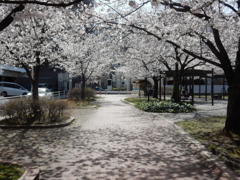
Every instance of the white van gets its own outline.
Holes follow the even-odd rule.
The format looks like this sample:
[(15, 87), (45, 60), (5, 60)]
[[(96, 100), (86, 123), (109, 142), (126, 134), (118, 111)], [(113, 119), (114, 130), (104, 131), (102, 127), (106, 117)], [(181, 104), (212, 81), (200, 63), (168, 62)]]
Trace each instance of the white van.
[(0, 82), (0, 95), (4, 97), (8, 96), (12, 96), (27, 95), (27, 94), (29, 91), (18, 84), (10, 82)]

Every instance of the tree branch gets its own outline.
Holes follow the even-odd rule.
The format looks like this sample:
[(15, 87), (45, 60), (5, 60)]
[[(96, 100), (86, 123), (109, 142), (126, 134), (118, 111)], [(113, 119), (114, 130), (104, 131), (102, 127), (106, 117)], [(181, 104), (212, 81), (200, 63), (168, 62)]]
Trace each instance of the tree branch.
[(33, 1), (29, 0), (31, 1), (26, 0), (18, 1), (14, 0), (16, 1), (6, 0), (0, 0), (0, 4), (36, 4), (46, 6), (61, 7), (65, 7), (70, 6), (77, 3), (84, 1), (82, 0), (74, 0), (70, 2), (66, 3), (51, 3), (47, 2), (35, 1), (31, 0)]
[(25, 8), (21, 3), (20, 5), (13, 9), (0, 23), (0, 31), (1, 31), (7, 27), (13, 22), (14, 18), (11, 16), (17, 12), (21, 11)]
[(238, 16), (240, 16), (240, 12), (237, 11), (239, 10), (237, 10), (232, 6), (220, 0), (219, 1), (220, 3), (229, 8), (234, 12), (238, 14)]
[[(213, 61), (209, 59), (208, 59), (196, 54), (195, 53), (188, 50), (184, 48), (183, 50), (180, 45), (172, 41), (168, 40), (166, 40), (166, 42), (172, 45), (177, 48), (181, 49), (184, 52), (195, 58), (199, 59), (216, 66), (222, 68), (222, 65), (219, 63)], [(135, 25), (129, 25), (129, 26), (143, 31), (149, 35), (151, 35), (156, 38), (160, 41), (162, 40), (162, 38), (155, 34), (151, 32), (144, 28), (139, 27)]]
[(23, 4), (36, 4), (46, 6), (61, 7), (65, 7), (70, 6), (77, 3), (84, 1), (82, 0), (75, 0), (71, 2), (67, 3), (52, 3), (36, 1), (26, 1), (28, 0), (20, 1), (14, 1), (4, 0), (0, 0), (0, 4), (19, 4), (19, 6), (18, 6), (11, 11), (0, 23), (0, 31), (4, 30), (6, 28), (13, 22), (14, 18), (11, 16), (17, 12), (21, 11), (25, 8)]
[[(201, 19), (204, 18), (206, 19), (204, 20), (208, 20), (212, 18), (204, 14), (196, 13), (195, 13), (191, 11), (191, 7), (186, 5), (182, 5), (181, 3), (169, 2), (165, 1), (160, 3), (163, 5), (168, 6), (173, 9), (177, 11), (178, 12), (188, 12)], [(206, 4), (206, 6), (208, 5), (210, 4)]]

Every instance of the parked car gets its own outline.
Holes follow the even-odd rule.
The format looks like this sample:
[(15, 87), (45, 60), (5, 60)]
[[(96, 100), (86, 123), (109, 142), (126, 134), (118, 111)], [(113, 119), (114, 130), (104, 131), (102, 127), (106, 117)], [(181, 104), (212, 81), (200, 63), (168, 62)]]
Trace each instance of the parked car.
[(29, 91), (20, 85), (16, 83), (8, 82), (0, 82), (0, 95), (4, 97), (11, 96), (28, 95), (26, 94), (30, 92)]
[(100, 87), (93, 87), (94, 90), (99, 91), (103, 91), (105, 90)]
[[(53, 98), (53, 94), (52, 91), (47, 88), (38, 88), (38, 93), (39, 97), (43, 98), (52, 99)], [(30, 91), (27, 95), (28, 97), (29, 98), (32, 94)]]
[(48, 84), (46, 83), (39, 83), (38, 86), (40, 88), (47, 88), (48, 86)]
[(38, 88), (46, 88), (50, 90), (51, 92), (52, 90), (48, 84), (49, 83), (39, 83), (38, 86)]

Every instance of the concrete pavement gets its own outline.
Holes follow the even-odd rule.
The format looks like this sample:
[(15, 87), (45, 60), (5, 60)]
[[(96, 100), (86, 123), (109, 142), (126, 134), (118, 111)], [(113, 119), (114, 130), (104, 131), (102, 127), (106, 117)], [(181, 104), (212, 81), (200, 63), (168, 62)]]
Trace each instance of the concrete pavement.
[(79, 179), (104, 180), (124, 180), (153, 180), (168, 179), (181, 180), (202, 180), (225, 179), (225, 178), (213, 173), (199, 153), (191, 148), (192, 143), (188, 141), (184, 135), (178, 131), (169, 121), (164, 118), (153, 113), (146, 113), (139, 110), (128, 104), (124, 103), (120, 100), (129, 95), (103, 95), (103, 98), (99, 98), (98, 102), (100, 106), (99, 108), (77, 109), (73, 111), (75, 122), (69, 126), (60, 128), (50, 129), (7, 129), (0, 130), (0, 158), (3, 159), (24, 162), (28, 162), (40, 168), (42, 172), (40, 178), (42, 180), (75, 180)]

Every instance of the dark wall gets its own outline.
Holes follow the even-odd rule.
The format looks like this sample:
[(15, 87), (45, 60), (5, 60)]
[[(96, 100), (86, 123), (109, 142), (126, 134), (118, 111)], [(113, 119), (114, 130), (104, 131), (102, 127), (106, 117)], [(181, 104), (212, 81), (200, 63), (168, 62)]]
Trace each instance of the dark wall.
[[(58, 89), (58, 73), (63, 72), (65, 71), (61, 70), (54, 70), (54, 68), (50, 67), (42, 67), (40, 71), (39, 83), (46, 83), (48, 84), (48, 88), (54, 90), (52, 91), (57, 91)], [(29, 79), (27, 78), (23, 78), (19, 77), (17, 78), (16, 79), (16, 83), (20, 84), (21, 85), (29, 90), (31, 90), (31, 84)]]

